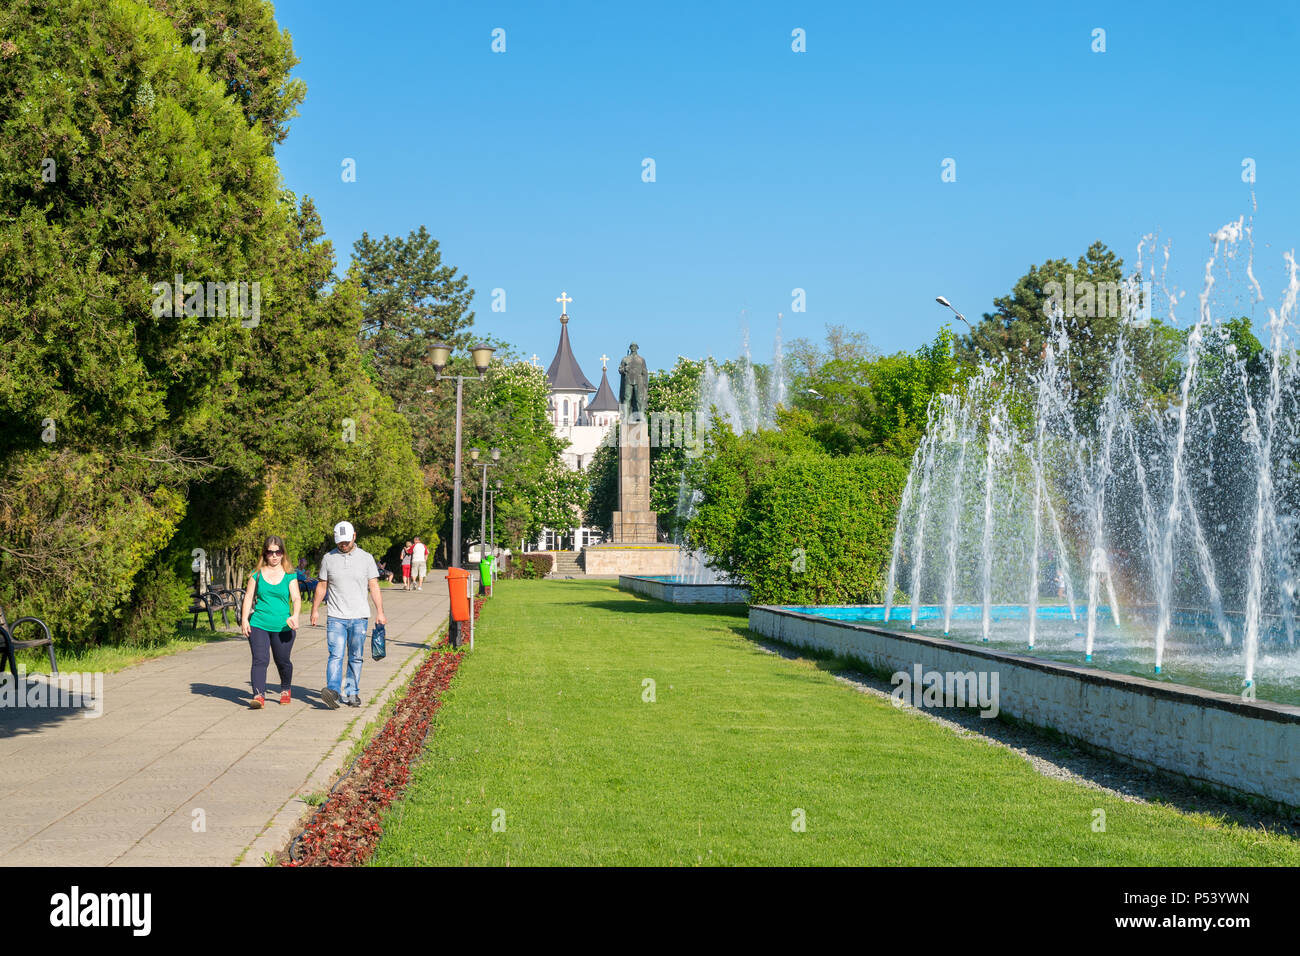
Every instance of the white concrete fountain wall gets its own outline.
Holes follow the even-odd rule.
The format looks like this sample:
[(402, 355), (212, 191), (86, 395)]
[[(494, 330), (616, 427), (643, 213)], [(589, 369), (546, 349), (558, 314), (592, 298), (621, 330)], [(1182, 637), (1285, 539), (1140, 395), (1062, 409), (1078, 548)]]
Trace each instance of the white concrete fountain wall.
[(866, 625), (828, 619), (773, 606), (753, 606), (749, 612), (749, 626), (755, 632), (797, 647), (818, 649), (860, 661), (877, 671), (911, 673), (917, 663), (926, 671), (998, 674), (1000, 712), (1037, 726), (1053, 729), (1071, 740), (1140, 766), (1171, 772), (1209, 786), (1300, 807), (1300, 708), (1173, 685), (928, 637), (888, 631)]
[(648, 577), (629, 575), (619, 575), (619, 589), (675, 604), (744, 604), (748, 602), (749, 592), (747, 588), (723, 583), (701, 584), (666, 581)]

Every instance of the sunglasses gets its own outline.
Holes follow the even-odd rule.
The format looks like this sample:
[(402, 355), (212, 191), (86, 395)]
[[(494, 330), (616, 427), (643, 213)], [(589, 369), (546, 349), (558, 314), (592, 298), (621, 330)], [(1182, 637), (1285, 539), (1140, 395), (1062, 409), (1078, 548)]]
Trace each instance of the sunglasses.
[(268, 556), (277, 555), (281, 555), (283, 552), (277, 549), (269, 549), (264, 551), (264, 555)]

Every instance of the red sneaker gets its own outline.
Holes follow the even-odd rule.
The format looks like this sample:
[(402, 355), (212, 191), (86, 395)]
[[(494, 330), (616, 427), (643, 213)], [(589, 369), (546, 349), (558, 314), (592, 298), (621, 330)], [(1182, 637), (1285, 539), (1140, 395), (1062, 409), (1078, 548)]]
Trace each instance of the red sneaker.
[(264, 707), (265, 703), (264, 695), (255, 695), (250, 703), (251, 709), (260, 709)]
[(288, 705), (291, 701), (291, 693), (289, 689), (285, 689), (281, 691), (280, 700), (280, 705)]

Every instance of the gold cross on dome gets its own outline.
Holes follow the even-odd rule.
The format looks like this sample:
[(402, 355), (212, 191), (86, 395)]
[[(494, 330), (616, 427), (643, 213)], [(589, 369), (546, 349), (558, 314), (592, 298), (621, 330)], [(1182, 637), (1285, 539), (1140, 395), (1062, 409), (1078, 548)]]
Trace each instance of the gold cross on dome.
[(606, 368), (608, 360), (608, 356), (604, 354), (601, 355), (600, 358), (602, 362), (602, 367), (603, 371)]
[(535, 367), (537, 366), (539, 357), (535, 352), (531, 358), (531, 364)]
[(572, 301), (573, 298), (567, 297), (567, 292), (562, 292), (561, 296), (555, 300), (560, 303), (562, 308), (562, 314), (567, 314), (567, 304)]

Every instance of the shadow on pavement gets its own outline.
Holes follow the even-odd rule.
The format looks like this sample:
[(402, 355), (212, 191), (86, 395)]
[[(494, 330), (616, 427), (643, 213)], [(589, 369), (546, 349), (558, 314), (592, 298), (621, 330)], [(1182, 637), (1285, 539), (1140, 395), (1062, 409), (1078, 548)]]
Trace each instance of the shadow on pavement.
[(68, 720), (92, 719), (102, 714), (102, 707), (97, 710), (86, 706), (72, 706), (68, 687), (62, 694), (57, 686), (50, 684), (48, 676), (38, 678), (24, 677), (20, 692), (14, 693), (12, 676), (6, 672), (0, 678), (0, 738), (38, 732)]

